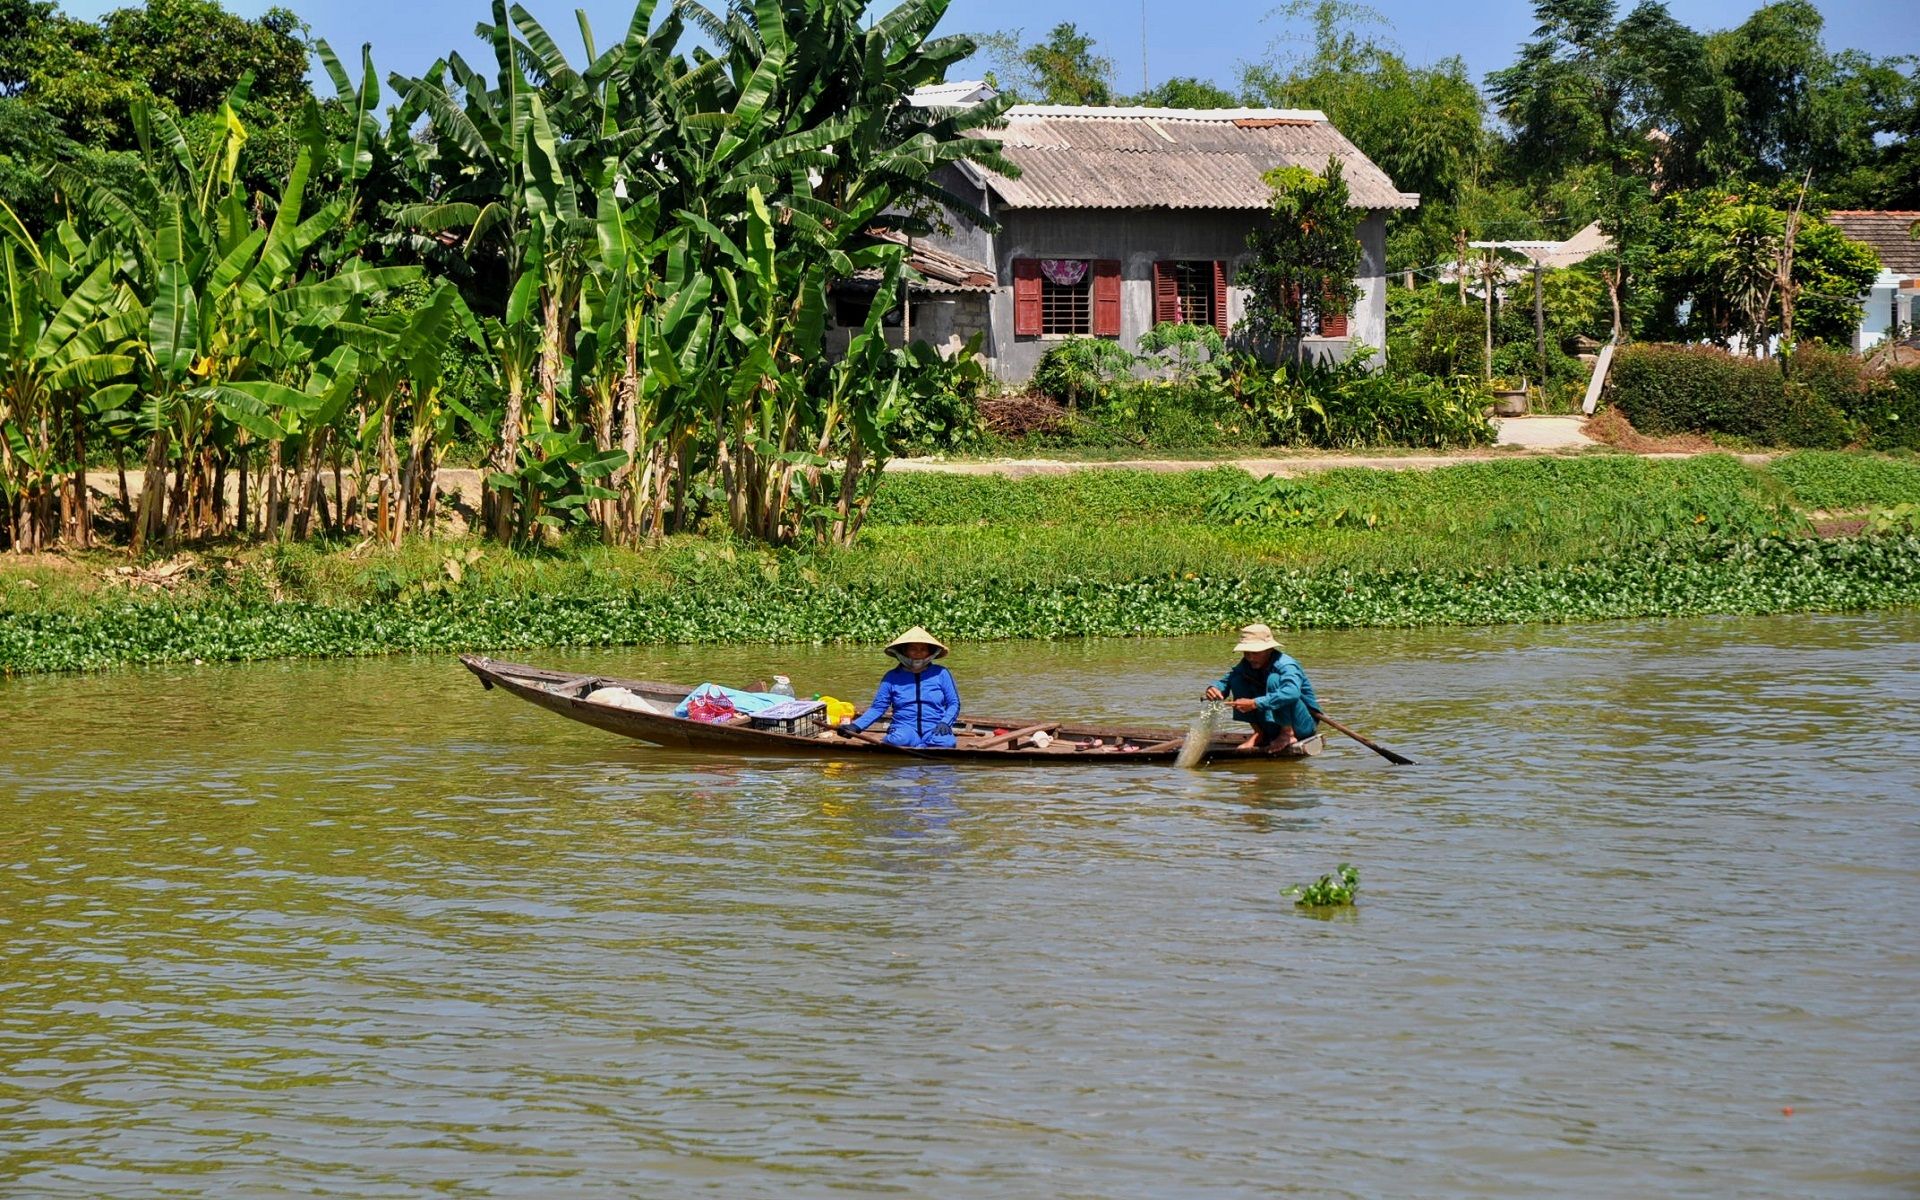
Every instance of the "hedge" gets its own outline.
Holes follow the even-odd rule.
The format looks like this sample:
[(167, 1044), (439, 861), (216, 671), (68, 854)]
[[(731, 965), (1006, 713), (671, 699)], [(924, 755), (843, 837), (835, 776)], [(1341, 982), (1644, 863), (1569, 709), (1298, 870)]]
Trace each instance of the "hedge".
[(1834, 399), (1847, 393), (1844, 378), (1828, 360), (1789, 384), (1777, 362), (1737, 356), (1712, 347), (1637, 345), (1624, 348), (1615, 359), (1609, 380), (1609, 399), (1640, 431), (1657, 436), (1684, 433), (1720, 433), (1771, 445), (1833, 450), (1854, 439), (1853, 423)]

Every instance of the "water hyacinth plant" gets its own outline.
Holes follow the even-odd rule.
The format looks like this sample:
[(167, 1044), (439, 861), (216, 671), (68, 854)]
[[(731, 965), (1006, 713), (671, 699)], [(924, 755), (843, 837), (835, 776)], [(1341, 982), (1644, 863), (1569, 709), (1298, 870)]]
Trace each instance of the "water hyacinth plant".
[(1293, 886), (1283, 891), (1282, 895), (1294, 896), (1296, 908), (1334, 908), (1354, 905), (1359, 883), (1358, 871), (1352, 864), (1342, 862), (1336, 868), (1335, 873), (1325, 874), (1313, 883)]

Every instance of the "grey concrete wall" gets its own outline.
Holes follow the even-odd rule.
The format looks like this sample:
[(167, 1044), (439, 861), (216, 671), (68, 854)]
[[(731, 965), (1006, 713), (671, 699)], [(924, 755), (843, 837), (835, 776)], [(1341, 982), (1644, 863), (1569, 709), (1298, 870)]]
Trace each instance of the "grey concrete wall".
[[(975, 333), (987, 334), (989, 317), (988, 294), (983, 292), (914, 294), (903, 322), (910, 323), (912, 339), (932, 345), (949, 357), (961, 350)], [(828, 325), (824, 335), (824, 348), (829, 357), (838, 358), (844, 354), (856, 329), (838, 326), (830, 309)], [(890, 326), (882, 329), (887, 342), (896, 347), (902, 345), (909, 331), (901, 326)], [(983, 337), (981, 355), (989, 356), (988, 339)]]
[[(956, 214), (948, 214), (946, 219), (949, 229), (917, 237), (916, 241), (983, 264), (990, 264), (993, 260), (993, 234), (989, 229), (972, 224)], [(944, 188), (993, 216), (991, 195), (986, 189), (976, 186), (967, 175), (956, 167), (946, 166), (934, 172), (934, 179)]]
[[(1247, 257), (1246, 240), (1255, 219), (1253, 214), (1212, 211), (1114, 210), (1004, 210), (996, 214), (1003, 228), (991, 241), (991, 253), (977, 255), (994, 266), (999, 283), (990, 300), (992, 337), (987, 348), (997, 377), (1008, 382), (1025, 382), (1056, 337), (1013, 337), (1012, 263), (1021, 258), (1115, 259), (1121, 262), (1121, 343), (1132, 349), (1153, 323), (1152, 275), (1154, 262), (1172, 260), (1221, 260), (1228, 263), (1228, 325), (1237, 324), (1245, 312), (1246, 292), (1234, 282)], [(1308, 350), (1314, 357), (1342, 359), (1359, 343), (1383, 349), (1385, 342), (1385, 214), (1372, 213), (1360, 225), (1363, 259), (1360, 297), (1355, 306), (1348, 339), (1309, 339)], [(978, 254), (973, 248), (955, 252)]]

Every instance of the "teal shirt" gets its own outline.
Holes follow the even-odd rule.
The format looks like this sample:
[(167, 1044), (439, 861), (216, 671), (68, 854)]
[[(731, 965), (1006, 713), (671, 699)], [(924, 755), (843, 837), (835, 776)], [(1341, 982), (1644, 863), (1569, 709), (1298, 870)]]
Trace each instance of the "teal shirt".
[[(1281, 652), (1267, 668), (1255, 669), (1243, 659), (1214, 685), (1230, 699), (1254, 699), (1257, 711), (1251, 716), (1262, 724), (1290, 725), (1302, 739), (1311, 734), (1316, 727), (1311, 712), (1319, 706), (1312, 686), (1300, 662)], [(1235, 713), (1237, 719), (1249, 719), (1246, 715)]]

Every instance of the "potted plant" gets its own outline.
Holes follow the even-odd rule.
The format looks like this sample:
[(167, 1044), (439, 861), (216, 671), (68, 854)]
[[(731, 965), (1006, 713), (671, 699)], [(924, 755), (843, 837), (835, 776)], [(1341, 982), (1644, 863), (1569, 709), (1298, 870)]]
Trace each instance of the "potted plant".
[(1493, 398), (1493, 414), (1502, 417), (1513, 417), (1525, 415), (1528, 411), (1528, 387), (1525, 379), (1513, 379), (1495, 377), (1489, 380), (1488, 386)]

